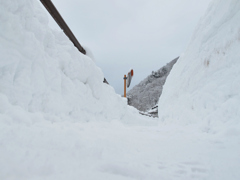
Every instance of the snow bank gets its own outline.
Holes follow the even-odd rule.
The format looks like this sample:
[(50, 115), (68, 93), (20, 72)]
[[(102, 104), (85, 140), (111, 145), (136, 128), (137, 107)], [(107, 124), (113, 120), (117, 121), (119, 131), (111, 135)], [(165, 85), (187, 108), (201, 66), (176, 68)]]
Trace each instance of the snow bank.
[[(63, 180), (86, 179), (90, 176), (97, 180), (100, 172), (92, 173), (95, 167), (94, 165), (101, 156), (104, 146), (114, 143), (115, 139), (113, 127), (117, 128), (128, 125), (151, 124), (148, 119), (142, 119), (137, 110), (127, 105), (127, 101), (115, 93), (112, 87), (103, 83), (104, 76), (102, 72), (90, 58), (91, 54), (87, 49), (88, 56), (83, 55), (76, 49), (63, 32), (54, 31), (49, 28), (47, 15), (39, 1), (31, 0), (0, 0), (0, 180), (26, 179)], [(101, 168), (102, 161), (95, 164)], [(111, 134), (104, 135), (109, 129)], [(110, 140), (103, 141), (107, 136)], [(121, 142), (121, 133), (118, 138)], [(101, 179), (106, 179), (104, 174)], [(97, 128), (104, 125), (104, 128)], [(117, 149), (123, 144), (120, 143)]]
[(159, 101), (159, 116), (162, 121), (184, 124), (199, 122), (203, 123), (206, 131), (210, 128), (218, 126), (223, 128), (229, 125), (239, 129), (240, 109), (240, 63), (239, 59), (240, 55), (240, 0), (215, 0), (210, 5), (205, 15), (201, 20), (196, 29), (188, 48), (182, 57), (178, 61), (171, 72), (163, 89), (162, 95)]
[(62, 119), (66, 119), (80, 121), (85, 121), (121, 119), (124, 121), (124, 117), (139, 113), (135, 110), (127, 107), (127, 102), (115, 93), (112, 87), (102, 83), (104, 78), (103, 73), (88, 56), (83, 55), (76, 49), (63, 32), (53, 31), (48, 26), (48, 18), (40, 2), (31, 0), (15, 0), (5, 1), (1, 0), (0, 3), (0, 108), (1, 116), (7, 116), (12, 119), (17, 119), (17, 121), (25, 121), (29, 118), (30, 114), (37, 113), (42, 113), (44, 117), (53, 121)]

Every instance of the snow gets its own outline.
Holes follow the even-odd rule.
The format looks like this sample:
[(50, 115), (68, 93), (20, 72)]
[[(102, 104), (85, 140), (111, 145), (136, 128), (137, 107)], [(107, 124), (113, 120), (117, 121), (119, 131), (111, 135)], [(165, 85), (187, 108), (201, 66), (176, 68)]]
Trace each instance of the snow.
[[(0, 91), (2, 94), (2, 98), (7, 98), (11, 105), (18, 106), (24, 110), (32, 113), (39, 112), (53, 116), (75, 119), (85, 121), (102, 118), (110, 120), (116, 118), (127, 116), (128, 113), (138, 114), (138, 112), (128, 108), (125, 100), (115, 94), (113, 88), (102, 83), (104, 78), (102, 71), (98, 68), (89, 56), (85, 56), (78, 52), (77, 50), (63, 33), (51, 30), (48, 26), (48, 21), (47, 16), (43, 10), (43, 6), (39, 2), (35, 3), (30, 0), (21, 0), (19, 1), (1, 1), (1, 44), (0, 48), (1, 58), (1, 80)], [(95, 116), (89, 118), (89, 114)]]
[(138, 84), (133, 87), (132, 89), (127, 92), (128, 101), (129, 105), (130, 105), (143, 112), (150, 112), (153, 107), (157, 104), (162, 92), (163, 86), (173, 66), (177, 61), (178, 58), (175, 58), (164, 66), (159, 69), (156, 71), (152, 71), (151, 75), (149, 75), (143, 80)]
[(75, 180), (104, 180), (108, 179), (121, 180), (157, 180), (196, 179), (223, 180), (227, 179), (236, 180), (240, 179), (239, 169), (240, 165), (239, 89), (239, 52), (240, 30), (239, 26), (240, 12), (240, 2), (236, 0), (214, 0), (198, 26), (187, 51), (180, 58), (173, 68), (164, 86), (162, 95), (159, 102), (159, 119), (140, 116), (137, 110), (127, 105), (127, 101), (115, 93), (112, 87), (102, 83), (104, 77), (102, 72), (95, 64), (90, 57), (83, 55), (78, 51), (62, 32), (51, 30), (48, 26), (48, 18), (39, 2), (32, 0), (0, 0), (0, 180), (64, 180), (68, 179)]
[(212, 2), (205, 15), (201, 20), (184, 55), (181, 57), (173, 68), (174, 73), (170, 73), (159, 102), (159, 110), (163, 121), (166, 119), (174, 122), (187, 123), (197, 122), (201, 121), (205, 127), (211, 129), (217, 126), (224, 126), (227, 124), (234, 126), (239, 127), (240, 107), (240, 94), (239, 92), (240, 86), (239, 82), (240, 78), (239, 70), (240, 66), (239, 60), (240, 54), (239, 48), (240, 42), (240, 28), (239, 24), (240, 16), (240, 2), (236, 0), (225, 1), (217, 0)]

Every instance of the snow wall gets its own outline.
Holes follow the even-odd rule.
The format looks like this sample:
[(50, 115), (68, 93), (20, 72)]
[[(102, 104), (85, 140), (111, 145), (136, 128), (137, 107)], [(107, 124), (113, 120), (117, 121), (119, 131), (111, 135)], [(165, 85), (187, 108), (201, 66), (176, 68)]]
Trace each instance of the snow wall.
[(162, 95), (159, 100), (159, 118), (163, 121), (188, 124), (188, 123), (203, 122), (208, 126), (215, 126), (220, 123), (235, 125), (239, 122), (240, 114), (240, 28), (240, 0), (214, 0), (210, 5), (206, 13), (199, 23), (197, 27), (190, 43), (185, 53), (179, 59), (173, 68), (164, 86)]
[(132, 115), (138, 114), (137, 110), (128, 106), (126, 100), (116, 94), (112, 87), (103, 83), (104, 76), (102, 72), (89, 57), (82, 54), (77, 50), (63, 32), (53, 30), (48, 27), (48, 16), (40, 2), (33, 0), (1, 0), (0, 3), (0, 112), (1, 118), (10, 121), (10, 119), (20, 121), (30, 121), (44, 118), (53, 121), (58, 121), (62, 119), (68, 119), (80, 121), (105, 120), (119, 119), (124, 121), (125, 117), (129, 120)]

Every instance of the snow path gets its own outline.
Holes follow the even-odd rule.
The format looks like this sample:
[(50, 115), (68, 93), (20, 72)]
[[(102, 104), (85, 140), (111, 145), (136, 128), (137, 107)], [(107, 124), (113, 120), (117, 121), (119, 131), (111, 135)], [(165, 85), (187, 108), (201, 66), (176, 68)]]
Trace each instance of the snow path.
[(240, 141), (239, 136), (240, 132), (216, 133), (218, 134), (204, 132), (195, 126), (177, 126), (173, 124), (153, 126), (126, 126), (119, 122), (105, 123), (75, 123), (61, 122), (53, 123), (46, 121), (45, 122), (30, 124), (10, 124), (6, 122), (4, 126), (1, 126), (0, 153), (0, 179), (30, 179), (34, 180), (42, 179), (46, 180), (55, 179), (61, 180), (72, 179), (70, 180), (84, 179), (88, 180), (101, 179), (127, 180), (134, 179), (152, 179), (181, 179), (185, 180), (190, 179), (240, 179), (240, 172), (237, 170), (240, 165)]

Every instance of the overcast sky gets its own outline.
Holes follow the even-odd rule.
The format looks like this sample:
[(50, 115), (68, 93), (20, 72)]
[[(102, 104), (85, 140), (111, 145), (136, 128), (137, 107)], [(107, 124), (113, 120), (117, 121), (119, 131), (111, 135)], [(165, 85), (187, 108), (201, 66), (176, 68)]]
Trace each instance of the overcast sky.
[(123, 76), (128, 72), (131, 67), (134, 71), (134, 75), (130, 89), (137, 84), (153, 71), (157, 70), (184, 52), (190, 40), (194, 30), (199, 20), (206, 10), (211, 0), (67, 0), (51, 0), (54, 4), (74, 34), (82, 46), (86, 46), (91, 49), (97, 64), (102, 70), (107, 80), (118, 94), (123, 94)]

